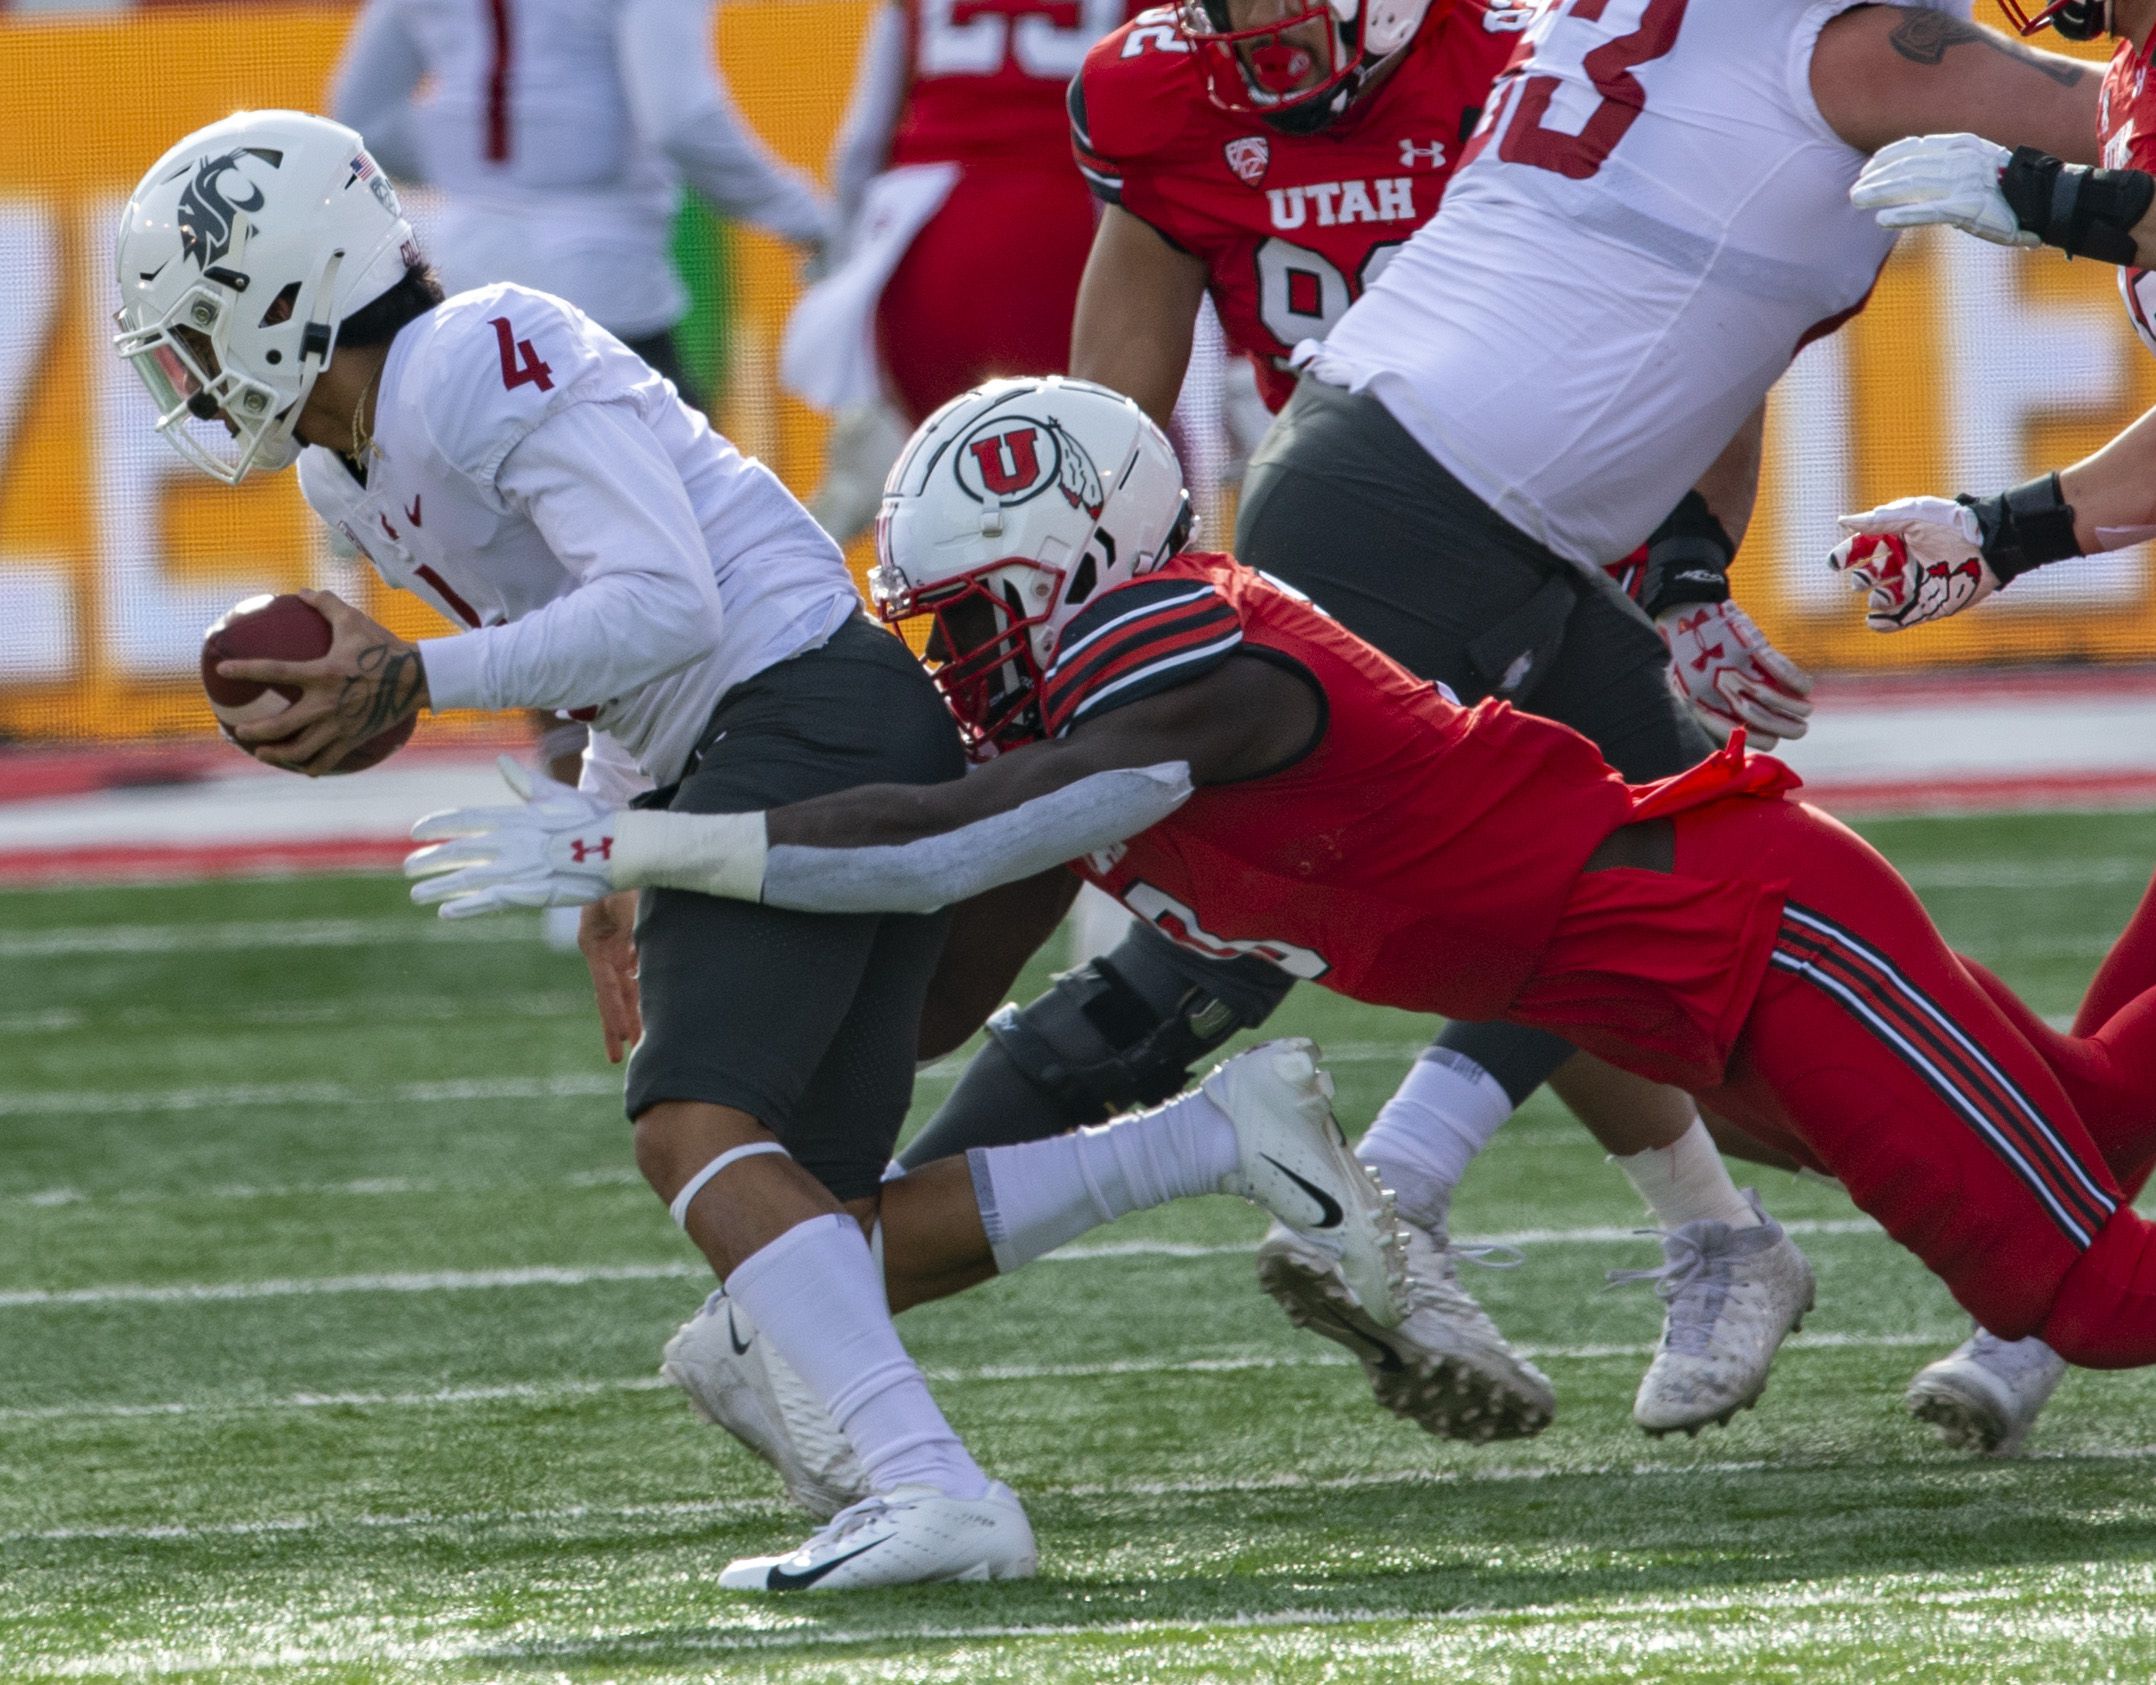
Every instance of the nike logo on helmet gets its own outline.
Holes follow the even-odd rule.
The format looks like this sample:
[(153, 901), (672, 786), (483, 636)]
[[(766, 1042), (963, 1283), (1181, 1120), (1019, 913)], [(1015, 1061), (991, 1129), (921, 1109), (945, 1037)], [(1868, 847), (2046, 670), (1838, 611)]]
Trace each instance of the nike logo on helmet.
[(840, 1566), (857, 1558), (887, 1541), (887, 1537), (872, 1540), (846, 1555), (833, 1558), (812, 1568), (799, 1572), (791, 1572), (780, 1566), (775, 1565), (768, 1571), (767, 1588), (776, 1591), (805, 1589), (813, 1586)]
[(1344, 1221), (1343, 1207), (1324, 1190), (1292, 1170), (1267, 1153), (1265, 1159), (1311, 1197), (1319, 1207), (1320, 1217), (1317, 1223), (1305, 1226), (1320, 1229), (1336, 1228)]

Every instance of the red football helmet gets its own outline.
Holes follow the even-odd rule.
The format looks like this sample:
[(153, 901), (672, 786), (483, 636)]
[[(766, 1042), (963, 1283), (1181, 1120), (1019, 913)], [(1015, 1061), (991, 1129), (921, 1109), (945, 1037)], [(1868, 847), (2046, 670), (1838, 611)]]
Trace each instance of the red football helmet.
[(1408, 44), (1421, 26), (1432, 0), (1282, 0), (1283, 14), (1242, 28), (1233, 27), (1227, 0), (1177, 0), (1179, 27), (1196, 52), (1212, 103), (1225, 110), (1255, 117), (1288, 133), (1306, 133), (1321, 128), (1341, 113), (1375, 66)]
[(2064, 39), (2086, 42), (2115, 32), (2112, 15), (2115, 0), (2054, 0), (2031, 11), (2018, 0), (2000, 0), (2000, 5), (2022, 36), (2026, 37), (2051, 27)]

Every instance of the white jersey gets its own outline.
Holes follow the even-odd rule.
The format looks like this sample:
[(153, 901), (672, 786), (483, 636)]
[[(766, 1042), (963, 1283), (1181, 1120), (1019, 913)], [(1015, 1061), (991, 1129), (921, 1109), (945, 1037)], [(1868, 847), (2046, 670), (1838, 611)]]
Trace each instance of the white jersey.
[(1509, 522), (1557, 553), (1588, 567), (1622, 557), (1641, 544), (1720, 453), (1804, 343), (1862, 305), (1894, 240), (1846, 198), (1865, 156), (1834, 134), (1811, 97), (1809, 66), (1822, 27), (1861, 0), (1620, 0), (1601, 7), (1560, 2), (1546, 6), (1526, 36), (1526, 52), (1502, 76), (1439, 214), (1416, 233), (1322, 343), (1298, 351), (1321, 381), (1371, 392), (1437, 460)]
[(331, 450), (309, 447), (299, 458), (301, 488), (310, 506), (393, 586), (420, 596), (468, 631), (419, 645), (433, 708), (549, 708), (585, 715), (613, 744), (595, 742), (586, 782), (619, 796), (604, 772), (627, 754), (655, 784), (676, 779), (722, 694), (766, 667), (824, 643), (861, 605), (838, 548), (763, 465), (740, 454), (611, 335), (560, 299), (500, 284), (454, 297), (396, 335), (381, 373), (366, 484)]
[(724, 209), (796, 241), (822, 238), (828, 213), (805, 177), (776, 161), (743, 126), (716, 74), (709, 0), (372, 0), (354, 30), (332, 97), (333, 114), (359, 129), (391, 174), (440, 189), (445, 202), (429, 238), (430, 253), (452, 291), (505, 279), (571, 299), (611, 331), (632, 339), (665, 331), (685, 314), (688, 299), (670, 261), (672, 225), (684, 179)]

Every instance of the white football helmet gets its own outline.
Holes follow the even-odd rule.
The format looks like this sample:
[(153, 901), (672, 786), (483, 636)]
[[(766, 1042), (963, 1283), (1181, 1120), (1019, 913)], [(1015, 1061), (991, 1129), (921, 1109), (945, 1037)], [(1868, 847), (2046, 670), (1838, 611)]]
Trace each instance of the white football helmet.
[(1152, 570), (1184, 549), (1196, 527), (1180, 465), (1171, 443), (1134, 401), (1097, 384), (1053, 376), (993, 381), (946, 403), (918, 428), (889, 476), (877, 524), (878, 563), (869, 574), (870, 595), (881, 618), (892, 625), (926, 614), (933, 618), (934, 677), (977, 754), (1023, 740), (1034, 727), (1039, 684), (1066, 624), (1101, 592)]
[(333, 353), (342, 321), (395, 286), (420, 251), (391, 186), (353, 129), (298, 110), (240, 112), (181, 139), (143, 177), (123, 212), (114, 252), (120, 297), (115, 348), (145, 382), (159, 408), (158, 429), (193, 465), (230, 484), (253, 470), (289, 467), (301, 448), (292, 433), (305, 398)]

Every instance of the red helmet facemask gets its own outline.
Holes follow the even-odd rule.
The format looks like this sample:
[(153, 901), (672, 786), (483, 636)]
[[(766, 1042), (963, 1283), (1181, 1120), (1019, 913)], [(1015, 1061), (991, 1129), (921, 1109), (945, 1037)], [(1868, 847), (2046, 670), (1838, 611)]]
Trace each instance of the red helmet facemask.
[[(1000, 592), (988, 574), (1023, 567), (1051, 576), (1051, 585), (1060, 584), (1061, 570), (1021, 558), (1012, 558), (976, 572), (915, 590), (872, 581), (872, 594), (878, 618), (895, 627), (926, 615), (932, 624), (927, 653), (939, 662), (930, 675), (957, 722), (971, 757), (983, 761), (1031, 739), (1038, 730), (1037, 708), (1043, 675), (1029, 633), (1048, 618), (1049, 610), (1027, 618), (1022, 612), (1015, 587), (1005, 581)], [(1053, 588), (1046, 597), (1052, 606), (1060, 597)]]
[(2028, 37), (2050, 27), (2064, 39), (2089, 41), (2114, 32), (2112, 20), (2113, 0), (2052, 0), (2031, 10), (2017, 0), (2000, 0), (2000, 5), (2021, 36)]
[[(1359, 30), (1345, 29), (1327, 0), (1311, 0), (1289, 15), (1242, 29), (1226, 29), (1224, 10), (1214, 11), (1205, 0), (1180, 0), (1179, 24), (1197, 56), (1212, 104), (1221, 109), (1277, 123), (1285, 114), (1328, 115), (1332, 95), (1357, 75), (1364, 63)], [(1322, 24), (1322, 30), (1307, 30), (1310, 42), (1294, 36), (1309, 24)]]

